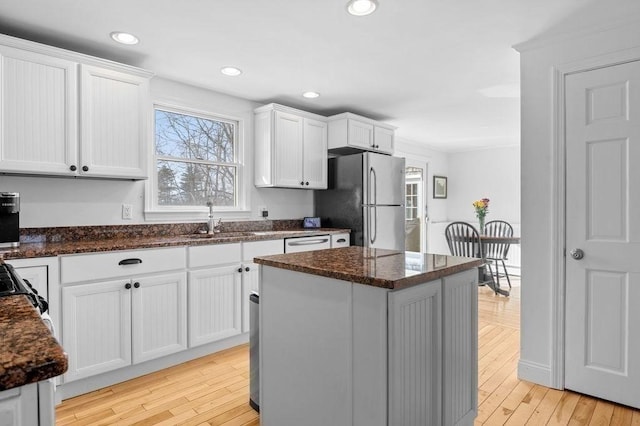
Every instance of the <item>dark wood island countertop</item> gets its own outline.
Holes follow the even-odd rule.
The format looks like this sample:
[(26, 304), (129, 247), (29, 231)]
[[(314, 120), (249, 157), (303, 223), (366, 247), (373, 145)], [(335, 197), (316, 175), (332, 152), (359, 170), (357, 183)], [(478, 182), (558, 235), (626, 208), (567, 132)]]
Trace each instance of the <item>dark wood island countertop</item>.
[(341, 248), (258, 257), (253, 260), (259, 264), (368, 285), (390, 289), (401, 289), (436, 279), (480, 266), (482, 263), (481, 259), (432, 254), (366, 248), (357, 246)]
[(14, 295), (0, 298), (0, 391), (1, 391), (44, 380), (63, 374), (68, 368), (67, 355), (42, 320), (38, 312), (24, 295)]

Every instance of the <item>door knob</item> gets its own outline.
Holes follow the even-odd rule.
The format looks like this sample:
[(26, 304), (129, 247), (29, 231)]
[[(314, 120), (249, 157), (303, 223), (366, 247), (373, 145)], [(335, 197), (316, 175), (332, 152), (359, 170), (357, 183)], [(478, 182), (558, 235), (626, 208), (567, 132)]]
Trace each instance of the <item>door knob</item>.
[(577, 248), (570, 251), (570, 254), (573, 259), (578, 260), (582, 259), (584, 257), (584, 253), (582, 249)]

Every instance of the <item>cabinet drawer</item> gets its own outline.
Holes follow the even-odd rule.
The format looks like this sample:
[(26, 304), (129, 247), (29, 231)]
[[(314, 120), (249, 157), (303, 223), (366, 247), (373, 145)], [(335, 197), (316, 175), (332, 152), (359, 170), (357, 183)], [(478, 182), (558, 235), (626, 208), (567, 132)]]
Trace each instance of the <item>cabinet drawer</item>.
[(108, 278), (113, 278), (180, 269), (186, 269), (186, 251), (184, 247), (170, 248), (146, 250), (119, 251), (95, 254), (88, 254), (65, 256), (60, 257), (61, 267), (61, 280), (63, 284), (68, 283), (97, 280)]
[(234, 243), (232, 244), (224, 244), (212, 245), (189, 247), (189, 256), (188, 267), (193, 268), (216, 265), (221, 265), (231, 263), (240, 263), (241, 259), (241, 243)]
[(350, 234), (348, 233), (343, 233), (339, 234), (332, 234), (331, 237), (331, 248), (346, 247), (350, 246)]
[(255, 257), (280, 254), (284, 254), (284, 242), (283, 238), (278, 240), (272, 240), (249, 242), (243, 243), (242, 252), (243, 250), (242, 260), (252, 262)]

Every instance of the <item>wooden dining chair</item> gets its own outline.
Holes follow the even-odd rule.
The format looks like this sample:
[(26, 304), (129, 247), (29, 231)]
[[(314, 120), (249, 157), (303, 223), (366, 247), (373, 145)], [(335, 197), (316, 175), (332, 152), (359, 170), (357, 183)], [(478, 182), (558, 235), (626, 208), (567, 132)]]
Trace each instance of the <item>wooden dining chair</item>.
[[(483, 247), (478, 230), (472, 225), (466, 222), (458, 221), (448, 225), (445, 230), (445, 236), (452, 256), (473, 257), (484, 259)], [(478, 267), (479, 273), (479, 285), (484, 285), (488, 281), (485, 277), (485, 268), (489, 266), (489, 276), (492, 276), (491, 265), (487, 263), (484, 263)]]
[[(510, 278), (505, 264), (510, 246), (510, 243), (498, 243), (492, 242), (483, 244), (487, 261), (495, 263), (495, 279), (498, 287), (500, 283), (500, 277), (506, 277), (510, 289), (511, 287)], [(505, 237), (513, 237), (513, 228), (508, 222), (501, 220), (494, 220), (486, 223), (484, 229), (484, 235), (488, 236)], [(499, 271), (499, 262), (501, 263), (504, 273), (503, 275)]]

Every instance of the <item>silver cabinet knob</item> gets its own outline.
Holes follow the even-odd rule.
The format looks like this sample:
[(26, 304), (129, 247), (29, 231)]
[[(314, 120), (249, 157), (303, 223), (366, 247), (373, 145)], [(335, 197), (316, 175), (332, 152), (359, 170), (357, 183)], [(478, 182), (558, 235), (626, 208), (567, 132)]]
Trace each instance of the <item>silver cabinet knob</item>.
[(584, 253), (582, 249), (577, 248), (570, 251), (570, 254), (573, 259), (578, 260), (582, 259), (584, 257)]

